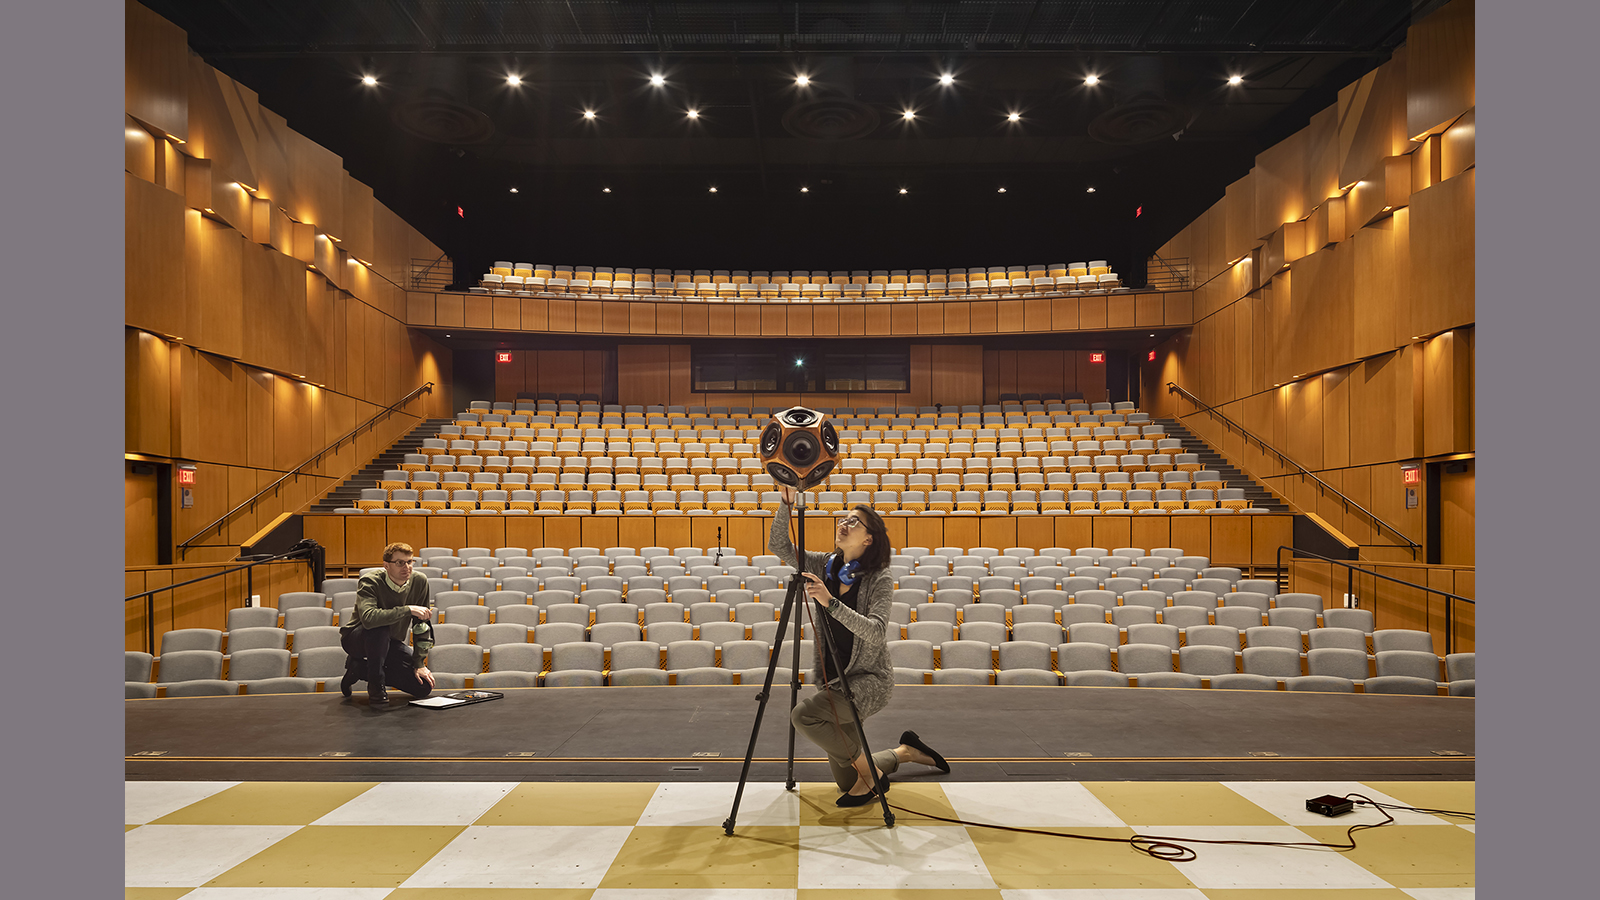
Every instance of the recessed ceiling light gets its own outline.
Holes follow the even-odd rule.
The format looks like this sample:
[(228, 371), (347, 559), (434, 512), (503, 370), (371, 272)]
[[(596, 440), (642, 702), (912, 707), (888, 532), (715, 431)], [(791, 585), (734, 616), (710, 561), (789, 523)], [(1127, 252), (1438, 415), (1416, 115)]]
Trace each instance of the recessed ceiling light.
[(506, 79), (508, 85), (513, 87), (522, 85), (522, 80), (520, 76), (516, 74), (509, 74)]
[(1021, 118), (1020, 114), (1016, 112), (1012, 112), (1008, 114), (1007, 118), (1009, 122), (1019, 122)]
[(697, 119), (699, 114), (698, 110), (692, 108), (686, 111), (687, 117), (691, 119)]
[(1091, 186), (1086, 189), (1086, 193), (1095, 193), (1097, 188)]
[(903, 111), (903, 119), (908, 120), (913, 120), (915, 117), (915, 113), (912, 109), (908, 109)]
[(711, 193), (717, 193), (719, 189), (715, 186), (711, 186), (708, 191)]
[(809, 192), (809, 188), (803, 185), (800, 189), (801, 194), (802, 193), (807, 193)]
[(513, 187), (509, 189), (509, 193), (516, 194), (520, 192), (517, 187)]
[(1002, 186), (997, 189), (997, 193), (1006, 193), (1007, 189), (1003, 186)]
[(665, 79), (663, 75), (659, 74), (652, 74), (650, 78), (650, 83), (655, 86), (659, 87), (665, 85)]
[(795, 81), (796, 85), (803, 87), (809, 85), (809, 77), (805, 74), (800, 74), (796, 76)]
[(596, 118), (596, 112), (591, 109), (585, 109), (583, 112), (583, 118), (587, 120), (592, 120)]
[(945, 73), (940, 76), (939, 81), (941, 85), (949, 86), (953, 84), (954, 80), (954, 76), (949, 73)]
[(364, 85), (369, 86), (376, 86), (378, 82), (375, 76), (368, 74), (363, 76), (361, 80)]
[(898, 193), (902, 195), (908, 194), (908, 190), (903, 187), (899, 189)]
[(606, 193), (611, 193), (612, 189), (608, 187), (603, 187), (603, 192)]
[(1096, 74), (1090, 74), (1085, 77), (1084, 84), (1088, 86), (1094, 86), (1098, 84), (1100, 79)]
[(1243, 76), (1235, 74), (1228, 78), (1227, 83), (1232, 86), (1237, 86), (1243, 83)]

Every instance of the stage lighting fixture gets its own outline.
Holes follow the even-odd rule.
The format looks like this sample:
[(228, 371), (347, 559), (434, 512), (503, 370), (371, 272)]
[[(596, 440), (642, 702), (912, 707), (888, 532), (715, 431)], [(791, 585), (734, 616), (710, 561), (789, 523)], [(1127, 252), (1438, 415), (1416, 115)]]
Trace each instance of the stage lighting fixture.
[(903, 119), (908, 120), (913, 120), (915, 117), (915, 111), (908, 109), (903, 111)]
[(375, 76), (369, 74), (363, 76), (361, 80), (364, 85), (369, 86), (376, 86), (378, 82)]
[(1021, 117), (1019, 113), (1015, 112), (1008, 113), (1007, 120), (1010, 122), (1020, 122)]
[(603, 189), (603, 193), (611, 193), (612, 189), (608, 187), (604, 187)]
[(592, 120), (596, 118), (596, 114), (594, 110), (590, 109), (583, 110), (583, 118), (587, 120)]
[(698, 110), (694, 109), (690, 109), (685, 113), (689, 119), (697, 119), (699, 115)]
[(1231, 86), (1237, 86), (1242, 84), (1243, 79), (1241, 75), (1234, 74), (1228, 78), (1227, 83)]
[(652, 74), (650, 78), (650, 84), (659, 87), (665, 85), (665, 79), (663, 75), (659, 74)]
[(509, 189), (509, 193), (516, 194), (520, 192), (517, 187), (513, 187)]
[(954, 81), (954, 76), (948, 72), (940, 75), (939, 82), (941, 85), (948, 86), (952, 85)]
[(509, 74), (506, 79), (508, 85), (514, 87), (522, 85), (522, 80), (520, 76), (516, 74)]
[(908, 190), (903, 187), (899, 189), (898, 193), (902, 195), (908, 194)]
[(997, 193), (1006, 193), (1007, 189), (1003, 186), (1002, 186), (997, 189)]
[(1090, 74), (1085, 77), (1084, 84), (1088, 86), (1094, 86), (1098, 84), (1100, 79), (1096, 74)]
[(837, 433), (828, 417), (815, 410), (798, 406), (778, 412), (762, 432), (759, 449), (760, 460), (768, 473), (777, 483), (805, 490), (822, 483), (836, 466), (839, 455), (839, 441)]
[(809, 188), (804, 186), (803, 185), (800, 189), (801, 194), (802, 193), (807, 193), (809, 192)]
[(809, 85), (809, 77), (805, 74), (800, 74), (796, 76), (795, 81), (796, 85), (803, 87)]
[(711, 186), (708, 190), (710, 194), (711, 193), (717, 193), (719, 189), (715, 186)]
[(1086, 193), (1095, 193), (1097, 188), (1091, 186), (1086, 189)]

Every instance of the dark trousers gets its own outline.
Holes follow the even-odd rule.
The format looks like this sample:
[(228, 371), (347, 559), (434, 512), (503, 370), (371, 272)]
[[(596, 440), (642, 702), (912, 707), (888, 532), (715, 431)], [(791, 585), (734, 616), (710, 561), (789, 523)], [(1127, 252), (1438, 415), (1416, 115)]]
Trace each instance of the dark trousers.
[(369, 691), (384, 690), (386, 685), (394, 687), (420, 699), (428, 696), (433, 689), (418, 676), (412, 664), (412, 653), (404, 642), (392, 639), (387, 627), (355, 631), (341, 636), (341, 643), (348, 655), (346, 669), (367, 682)]

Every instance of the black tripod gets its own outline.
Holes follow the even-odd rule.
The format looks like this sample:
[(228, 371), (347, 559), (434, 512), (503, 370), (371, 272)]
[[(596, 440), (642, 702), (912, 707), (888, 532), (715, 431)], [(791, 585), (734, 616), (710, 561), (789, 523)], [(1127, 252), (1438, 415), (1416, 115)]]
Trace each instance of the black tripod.
[[(791, 577), (779, 619), (779, 625), (762, 689), (757, 696), (758, 708), (730, 814), (723, 824), (726, 835), (732, 835), (766, 706), (769, 699), (781, 650), (787, 633), (791, 614), (798, 620), (798, 600), (803, 597), (805, 546), (805, 492), (797, 489), (793, 508), (797, 524), (796, 557), (801, 566)], [(860, 742), (860, 752), (866, 756), (875, 790), (881, 784), (883, 778), (878, 771), (870, 753), (863, 725), (846, 680), (843, 676), (844, 668), (841, 664), (825, 623), (816, 629), (816, 638), (820, 643), (821, 651), (830, 662), (831, 671), (838, 674), (841, 693), (850, 707)], [(798, 701), (800, 662), (800, 643), (797, 639), (793, 645), (791, 672), (791, 714)], [(786, 789), (794, 790), (795, 731), (791, 720), (789, 724)], [(885, 791), (878, 790), (885, 826), (893, 827), (895, 817), (888, 807)]]

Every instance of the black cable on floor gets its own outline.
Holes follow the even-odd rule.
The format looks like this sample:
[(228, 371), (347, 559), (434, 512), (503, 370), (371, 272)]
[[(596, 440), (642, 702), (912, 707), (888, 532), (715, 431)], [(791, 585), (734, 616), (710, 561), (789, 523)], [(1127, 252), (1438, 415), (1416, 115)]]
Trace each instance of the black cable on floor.
[(1355, 832), (1384, 826), (1396, 821), (1386, 810), (1397, 809), (1429, 814), (1476, 818), (1474, 813), (1428, 809), (1380, 803), (1360, 794), (1350, 793), (1343, 797), (1374, 808), (1384, 815), (1385, 821), (1373, 824), (1354, 824), (1347, 829), (1345, 844), (1312, 841), (1302, 842), (1284, 842), (1188, 838), (1137, 834), (1124, 838), (1053, 831), (970, 821), (921, 812), (890, 803), (889, 807), (903, 813), (951, 823), (1011, 832), (1111, 843), (1123, 843), (1153, 858), (1171, 862), (1189, 862), (1198, 858), (1198, 853), (1186, 844), (1247, 845), (1346, 852), (1356, 849)]

